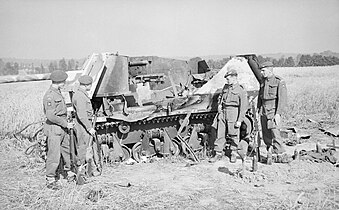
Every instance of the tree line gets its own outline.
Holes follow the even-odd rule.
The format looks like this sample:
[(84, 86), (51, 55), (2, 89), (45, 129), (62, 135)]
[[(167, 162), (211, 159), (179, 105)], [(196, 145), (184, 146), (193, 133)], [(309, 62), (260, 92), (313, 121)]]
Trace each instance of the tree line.
[[(286, 58), (282, 57), (279, 59), (274, 58), (270, 57), (265, 57), (261, 55), (258, 56), (258, 60), (260, 64), (261, 63), (267, 61), (271, 61), (275, 67), (293, 67), (298, 66), (296, 67), (317, 66), (328, 66), (339, 65), (339, 58), (334, 56), (325, 56), (317, 54), (311, 55), (305, 54), (307, 55), (301, 54), (299, 54), (295, 59), (291, 56), (290, 56)], [(211, 59), (207, 61), (208, 64), (211, 69), (220, 69), (232, 58), (230, 57), (226, 58), (224, 58), (220, 60), (213, 60)]]
[[(49, 73), (55, 70), (62, 70), (67, 71), (78, 70), (80, 66), (79, 62), (73, 59), (67, 60), (64, 58), (58, 61), (51, 61), (47, 67), (42, 64), (35, 66), (32, 64), (20, 64), (16, 62), (4, 62), (0, 57), (0, 76), (5, 75), (15, 75), (19, 74), (19, 70), (25, 71), (25, 73), (30, 74), (38, 74)], [(311, 66), (326, 66), (339, 65), (339, 58), (334, 56), (325, 56), (317, 54), (312, 55), (306, 54), (299, 54), (295, 59), (291, 56), (286, 58), (282, 57), (278, 59), (270, 57), (266, 57), (258, 55), (259, 64), (265, 61), (271, 61), (275, 67), (292, 67), (296, 66), (300, 67)], [(218, 60), (213, 60), (211, 59), (207, 61), (208, 64), (211, 69), (221, 69), (232, 57), (228, 57)]]
[(44, 66), (43, 64), (36, 66), (32, 63), (30, 64), (25, 64), (14, 62), (4, 62), (0, 57), (0, 76), (7, 75), (18, 75), (20, 70), (23, 71), (27, 74), (41, 74), (53, 72), (55, 70), (60, 70), (67, 71), (78, 70), (80, 66), (79, 62), (72, 59), (66, 61), (65, 57), (58, 61), (57, 60), (53, 61), (50, 62), (48, 66)]

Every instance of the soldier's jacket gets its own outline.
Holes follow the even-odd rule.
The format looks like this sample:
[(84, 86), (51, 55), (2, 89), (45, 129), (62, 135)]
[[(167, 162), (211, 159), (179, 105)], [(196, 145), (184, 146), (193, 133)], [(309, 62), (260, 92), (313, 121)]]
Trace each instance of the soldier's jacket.
[(45, 94), (43, 98), (43, 106), (44, 112), (47, 118), (47, 123), (49, 124), (53, 124), (66, 128), (68, 123), (67, 122), (67, 108), (63, 97), (59, 89), (57, 89), (51, 86)]
[(247, 93), (242, 86), (237, 83), (231, 86), (227, 84), (223, 87), (222, 93), (219, 97), (219, 104), (222, 104), (223, 109), (227, 111), (229, 109), (232, 113), (234, 109), (238, 113), (234, 113), (238, 116), (235, 117), (237, 122), (238, 121), (242, 122), (244, 119), (246, 112), (248, 108), (248, 104)]
[(73, 108), (74, 108), (76, 115), (76, 120), (88, 131), (92, 128), (92, 124), (90, 120), (90, 119), (93, 115), (93, 110), (91, 102), (87, 92), (79, 87), (75, 92), (72, 99)]
[(274, 115), (277, 114), (282, 114), (284, 111), (286, 107), (287, 103), (287, 93), (286, 84), (284, 80), (278, 76), (274, 75), (272, 77), (268, 78), (262, 78), (260, 81), (260, 86), (257, 106), (259, 110), (261, 108), (262, 112), (266, 115), (268, 119), (273, 119)]

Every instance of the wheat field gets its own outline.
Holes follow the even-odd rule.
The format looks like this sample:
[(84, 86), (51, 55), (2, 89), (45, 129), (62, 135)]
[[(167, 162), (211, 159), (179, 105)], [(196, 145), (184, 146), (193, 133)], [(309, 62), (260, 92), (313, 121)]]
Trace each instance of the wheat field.
[[(288, 110), (285, 116), (286, 122), (299, 122), (305, 120), (309, 117), (314, 117), (318, 120), (329, 120), (333, 122), (337, 122), (339, 118), (338, 108), (339, 110), (339, 66), (332, 66), (328, 67), (283, 67), (275, 68), (275, 73), (280, 76), (286, 81), (288, 92)], [(44, 118), (42, 107), (42, 99), (45, 92), (52, 83), (49, 81), (36, 81), (31, 82), (0, 84), (0, 137), (8, 136), (18, 131), (28, 124), (45, 119)], [(27, 133), (32, 132), (38, 125), (27, 128)]]
[[(221, 171), (225, 166), (220, 167), (203, 163), (190, 167), (184, 166), (186, 162), (180, 159), (172, 159), (146, 164), (105, 166), (104, 174), (93, 182), (83, 186), (77, 186), (73, 183), (69, 184), (63, 183), (63, 189), (59, 191), (52, 191), (45, 188), (44, 181), (44, 162), (39, 158), (33, 155), (25, 156), (23, 152), (31, 143), (26, 139), (17, 140), (11, 136), (20, 130), (27, 124), (44, 119), (42, 107), (42, 99), (45, 92), (50, 87), (50, 81), (0, 84), (0, 153), (2, 157), (0, 164), (0, 209), (165, 209), (300, 209), (334, 209), (339, 207), (339, 202), (337, 196), (339, 188), (337, 168), (327, 163), (320, 164), (304, 161), (292, 162), (292, 164), (275, 164), (271, 166), (260, 164), (258, 173), (250, 173), (242, 179)], [(286, 81), (288, 90), (288, 110), (285, 116), (285, 124), (299, 125), (303, 123), (309, 118), (320, 121), (338, 123), (339, 91), (339, 66), (327, 67), (276, 68), (274, 72)], [(86, 199), (87, 193), (94, 189), (103, 190), (104, 194), (97, 202), (92, 202)], [(133, 187), (127, 188), (119, 187), (115, 183), (124, 183), (131, 182)], [(26, 134), (35, 130), (39, 125), (28, 128)], [(233, 170), (231, 165), (226, 165), (228, 169)]]

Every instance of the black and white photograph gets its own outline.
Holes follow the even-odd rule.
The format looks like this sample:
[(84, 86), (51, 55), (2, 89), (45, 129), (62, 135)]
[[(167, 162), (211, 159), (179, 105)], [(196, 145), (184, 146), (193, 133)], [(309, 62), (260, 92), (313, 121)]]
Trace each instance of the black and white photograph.
[(57, 0), (0, 0), (0, 209), (55, 210), (91, 210), (98, 209), (134, 210), (159, 209), (216, 210), (241, 209), (326, 210), (339, 209), (339, 0)]

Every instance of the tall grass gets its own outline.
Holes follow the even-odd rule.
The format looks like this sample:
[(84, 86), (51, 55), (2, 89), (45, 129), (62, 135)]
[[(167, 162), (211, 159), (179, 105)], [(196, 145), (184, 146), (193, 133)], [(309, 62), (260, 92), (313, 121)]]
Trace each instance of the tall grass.
[[(42, 103), (42, 99), (44, 94), (47, 90), (50, 85), (51, 81), (35, 81), (33, 82), (26, 82), (16, 83), (0, 84), (0, 136), (5, 136), (17, 132), (25, 126), (30, 123), (42, 120), (44, 117)], [(38, 125), (28, 128), (27, 131), (28, 133), (33, 131)]]
[[(296, 122), (301, 121), (309, 117), (315, 117), (319, 120), (328, 120), (332, 122), (339, 122), (339, 66), (332, 66), (330, 67), (279, 67), (274, 70), (276, 74), (280, 76), (286, 81), (288, 92), (288, 108), (285, 117), (288, 122)], [(42, 99), (44, 94), (50, 85), (50, 81), (35, 81), (31, 82), (0, 84), (0, 136), (4, 136), (18, 131), (28, 124), (34, 122), (44, 119), (42, 107)], [(28, 133), (37, 127), (33, 126), (26, 131)]]
[(318, 120), (327, 120), (333, 122), (339, 122), (339, 116), (339, 66), (332, 66), (328, 67), (285, 67), (275, 68), (275, 73), (280, 76), (286, 81), (288, 92), (288, 108), (286, 114), (287, 121), (300, 121), (309, 117), (314, 117)]

